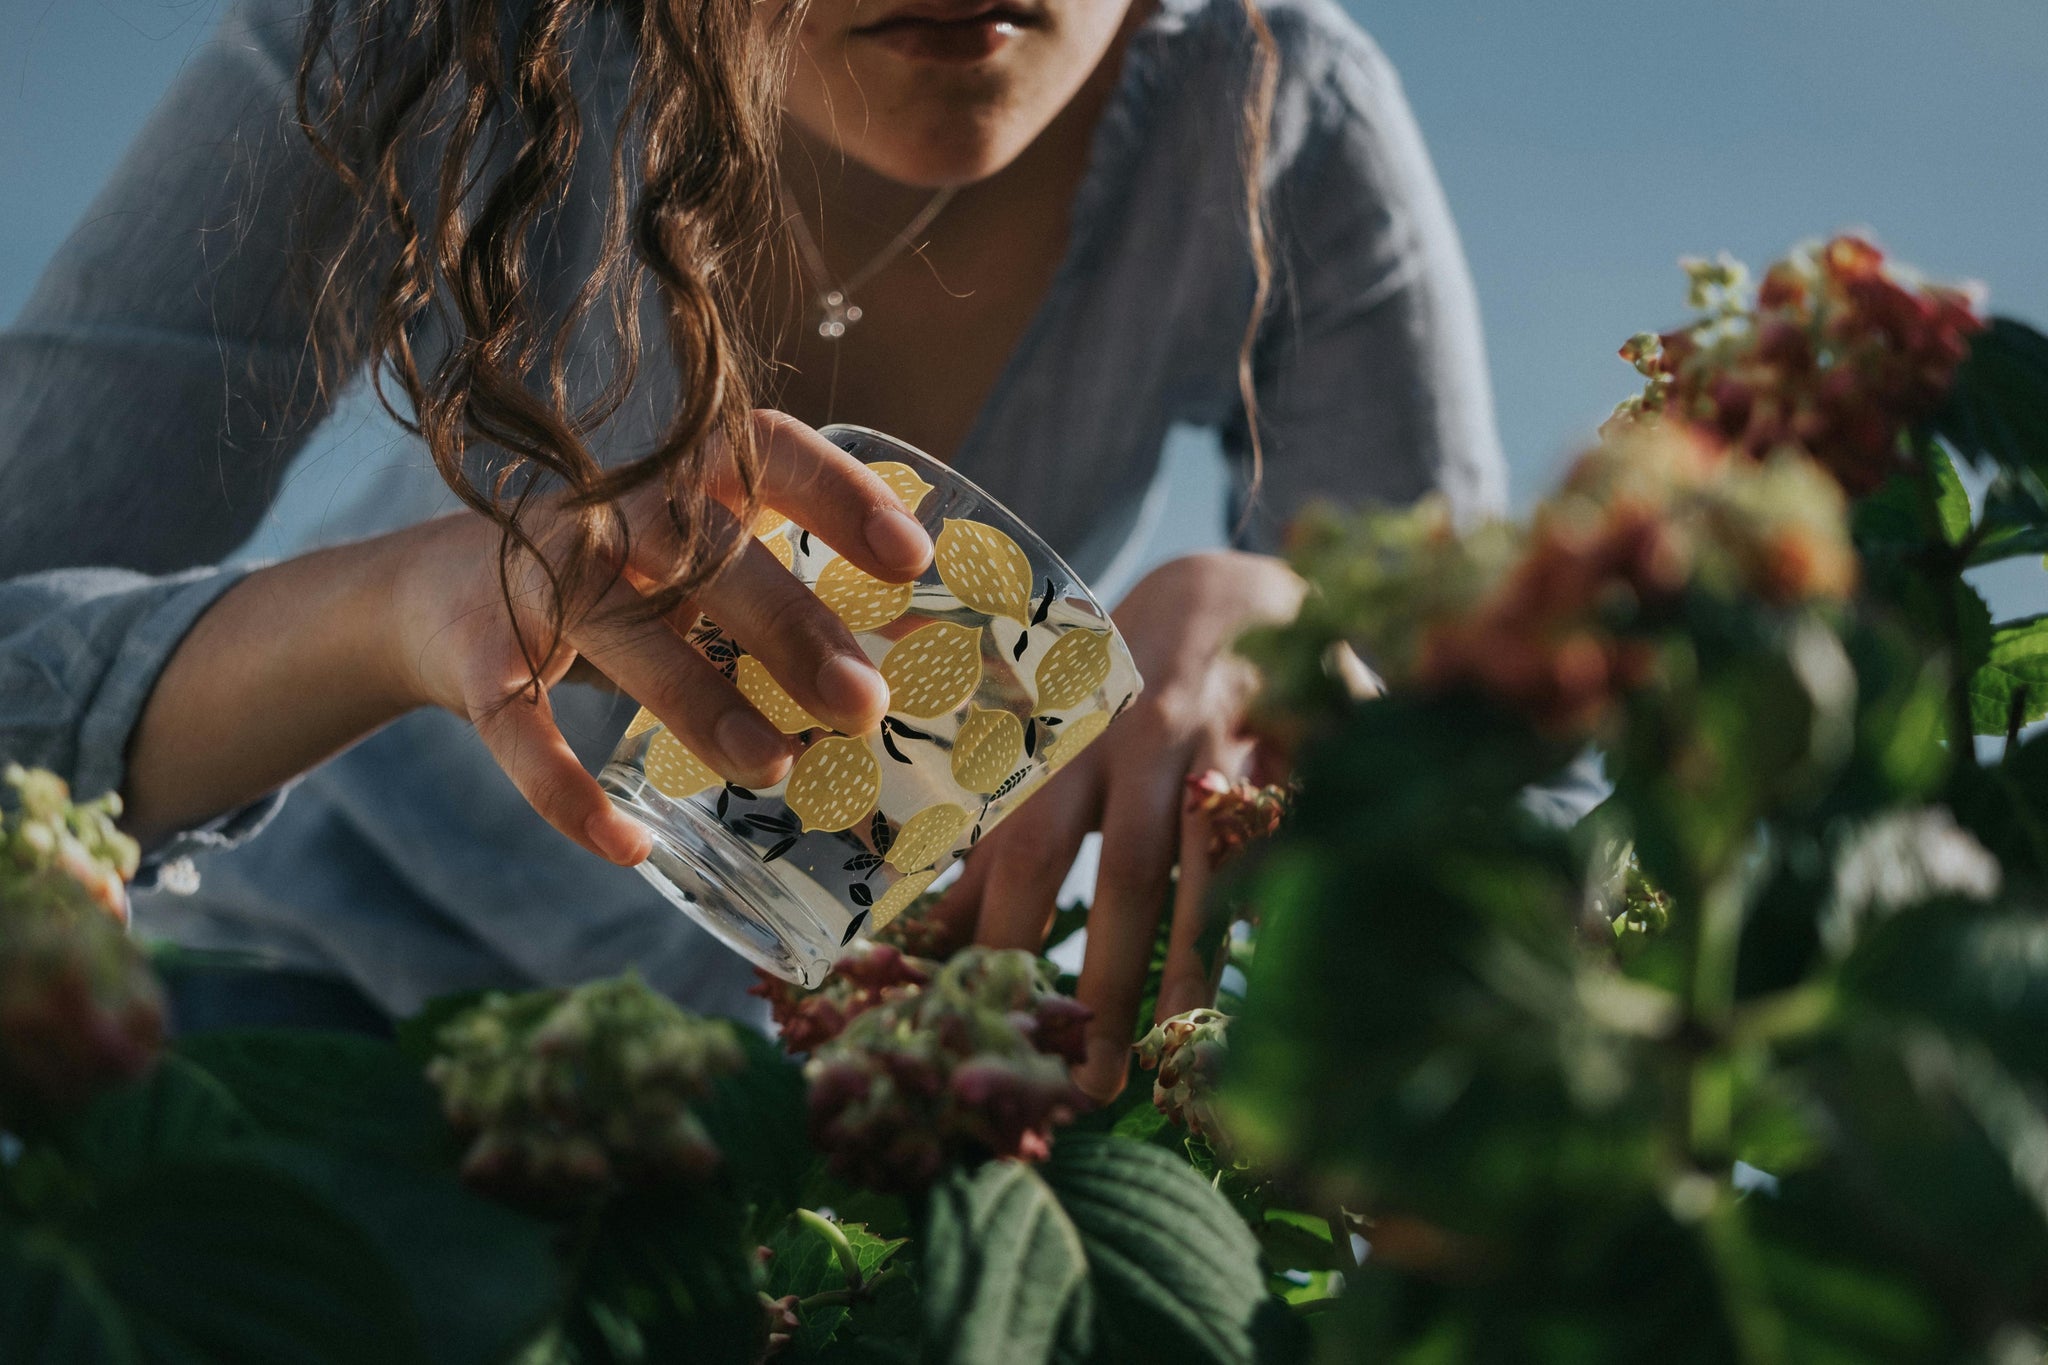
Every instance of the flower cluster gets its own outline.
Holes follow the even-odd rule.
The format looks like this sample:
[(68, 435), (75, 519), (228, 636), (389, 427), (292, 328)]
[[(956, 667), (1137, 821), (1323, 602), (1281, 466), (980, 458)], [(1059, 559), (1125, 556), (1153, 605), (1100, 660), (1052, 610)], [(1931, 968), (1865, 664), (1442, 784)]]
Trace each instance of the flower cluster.
[(67, 785), (53, 773), (7, 765), (3, 781), (14, 790), (19, 810), (0, 835), (0, 900), (14, 906), (29, 901), (54, 909), (86, 899), (123, 927), (130, 917), (125, 883), (135, 875), (139, 862), (139, 845), (114, 826), (122, 808), (119, 796), (111, 793), (88, 803), (72, 803)]
[(1671, 333), (1638, 335), (1621, 352), (1649, 381), (1647, 389), (1616, 412), (1623, 423), (1651, 413), (1668, 413), (1700, 426), (1756, 459), (1786, 447), (1799, 448), (1824, 466), (1852, 497), (1873, 491), (1901, 465), (1900, 434), (1938, 409), (1969, 349), (1969, 338), (1985, 326), (1973, 291), (1928, 284), (1887, 263), (1881, 251), (1861, 237), (1844, 236), (1802, 248), (1770, 268), (1752, 301), (1743, 267), (1730, 260), (1685, 263), (1692, 280), (1690, 305), (1705, 315)]
[(937, 964), (907, 956), (894, 946), (871, 940), (857, 940), (842, 953), (826, 981), (812, 990), (757, 970), (757, 982), (748, 992), (768, 1001), (784, 1049), (793, 1054), (811, 1053), (840, 1034), (852, 1019), (878, 1004), (924, 987)]
[(461, 1172), (472, 1184), (510, 1202), (541, 1208), (563, 1208), (619, 1185), (658, 1185), (703, 1174), (718, 1164), (721, 1154), (689, 1105), (706, 1094), (716, 1078), (739, 1070), (745, 1060), (730, 1023), (692, 1017), (630, 976), (569, 989), (490, 997), (443, 1028), (428, 1076), (441, 1092), (445, 1116), (467, 1145)]
[(0, 1126), (19, 1128), (77, 1110), (103, 1088), (144, 1074), (158, 1055), (164, 1031), (164, 1003), (143, 956), (126, 935), (125, 879), (133, 875), (139, 856), (136, 844), (112, 826), (120, 807), (116, 796), (74, 805), (65, 784), (51, 773), (10, 767), (4, 776), (17, 797), (19, 810), (0, 821)]
[(1041, 1160), (1049, 1151), (1053, 1127), (1071, 1120), (1083, 1101), (1068, 1071), (1085, 1056), (1084, 1033), (1091, 1011), (1053, 989), (1054, 968), (1022, 951), (967, 948), (937, 970), (928, 984), (880, 1002), (851, 1021), (837, 1038), (819, 1049), (807, 1065), (811, 1138), (836, 1174), (869, 1188), (899, 1193), (927, 1187), (950, 1160), (997, 1156)]
[[(1657, 662), (1654, 629), (1684, 594), (1702, 593), (1784, 606), (1846, 598), (1858, 574), (1841, 491), (1816, 465), (1789, 452), (1758, 462), (1733, 458), (1704, 434), (1680, 423), (1644, 422), (1619, 430), (1577, 462), (1560, 491), (1540, 507), (1526, 530), (1495, 522), (1461, 535), (1437, 502), (1323, 531), (1302, 571), (1322, 588), (1327, 622), (1398, 689), (1431, 693), (1478, 692), (1558, 738), (1580, 740), (1596, 732), (1619, 696), (1647, 681)], [(1334, 583), (1316, 576), (1321, 560), (1341, 560), (1345, 567)]]
[(1249, 844), (1273, 836), (1285, 816), (1294, 791), (1284, 784), (1256, 785), (1248, 781), (1231, 782), (1220, 770), (1211, 769), (1188, 778), (1184, 809), (1188, 813), (1204, 817), (1208, 830), (1207, 853), (1211, 866), (1222, 866)]
[(1205, 1007), (1181, 1014), (1156, 1025), (1135, 1047), (1141, 1064), (1156, 1071), (1153, 1099), (1156, 1108), (1169, 1119), (1221, 1151), (1227, 1147), (1214, 1101), (1227, 1055), (1230, 1016)]

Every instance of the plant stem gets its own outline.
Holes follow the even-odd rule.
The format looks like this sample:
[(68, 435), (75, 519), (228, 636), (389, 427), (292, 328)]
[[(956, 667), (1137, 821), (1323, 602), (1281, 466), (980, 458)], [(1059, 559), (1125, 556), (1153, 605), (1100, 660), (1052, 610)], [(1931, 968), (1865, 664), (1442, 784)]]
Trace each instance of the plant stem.
[(798, 1223), (823, 1238), (832, 1249), (846, 1278), (849, 1289), (856, 1291), (862, 1287), (863, 1281), (857, 1255), (840, 1226), (816, 1212), (806, 1208), (798, 1208), (793, 1216)]
[(1343, 1210), (1339, 1208), (1325, 1218), (1332, 1237), (1333, 1246), (1341, 1258), (1344, 1266), (1354, 1271), (1362, 1267), (1355, 1252)]
[(872, 1294), (899, 1274), (895, 1267), (888, 1267), (860, 1285), (838, 1289), (824, 1290), (797, 1301), (796, 1310), (800, 1313), (817, 1308), (837, 1306), (849, 1306)]

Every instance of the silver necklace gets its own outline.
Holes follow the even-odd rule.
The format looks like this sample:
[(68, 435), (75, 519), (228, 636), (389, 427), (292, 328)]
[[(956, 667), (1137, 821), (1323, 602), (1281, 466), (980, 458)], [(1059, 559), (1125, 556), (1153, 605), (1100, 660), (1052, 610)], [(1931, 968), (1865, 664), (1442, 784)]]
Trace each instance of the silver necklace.
[(798, 246), (802, 267), (814, 292), (818, 318), (816, 329), (820, 336), (836, 342), (863, 316), (863, 310), (851, 301), (853, 293), (897, 258), (939, 215), (957, 193), (957, 187), (942, 188), (898, 234), (871, 259), (842, 281), (835, 282), (801, 211), (783, 190), (783, 204)]

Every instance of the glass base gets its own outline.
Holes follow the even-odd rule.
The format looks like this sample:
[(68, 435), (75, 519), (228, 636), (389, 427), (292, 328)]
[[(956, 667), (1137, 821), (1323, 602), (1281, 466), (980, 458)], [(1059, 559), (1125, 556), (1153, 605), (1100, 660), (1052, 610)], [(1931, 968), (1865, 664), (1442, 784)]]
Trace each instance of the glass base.
[(637, 869), (669, 901), (746, 959), (773, 975), (813, 989), (826, 979), (844, 942), (858, 929), (846, 925), (847, 913), (820, 887), (816, 906), (783, 879), (768, 874), (753, 846), (735, 837), (693, 801), (675, 801), (654, 788), (640, 769), (613, 762), (600, 771), (598, 780), (615, 805), (651, 831), (654, 851)]

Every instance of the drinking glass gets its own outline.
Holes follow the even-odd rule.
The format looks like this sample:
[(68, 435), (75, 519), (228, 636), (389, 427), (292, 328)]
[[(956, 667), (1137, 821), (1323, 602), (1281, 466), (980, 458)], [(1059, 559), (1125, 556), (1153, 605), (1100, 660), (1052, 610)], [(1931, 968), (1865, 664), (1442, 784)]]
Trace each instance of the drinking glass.
[(640, 870), (662, 895), (756, 965), (807, 987), (820, 984), (847, 943), (888, 923), (1126, 708), (1143, 685), (1129, 652), (1103, 607), (1050, 548), (996, 500), (945, 465), (886, 435), (842, 424), (821, 432), (888, 482), (935, 540), (934, 565), (915, 583), (892, 585), (869, 577), (798, 525), (768, 511), (755, 530), (771, 551), (840, 616), (890, 686), (891, 704), (877, 732), (865, 735), (837, 734), (807, 715), (752, 656), (713, 622), (700, 620), (690, 638), (779, 729), (798, 738), (801, 751), (784, 783), (751, 790), (723, 780), (647, 711), (639, 711), (599, 778), (613, 802), (651, 830), (654, 850)]

